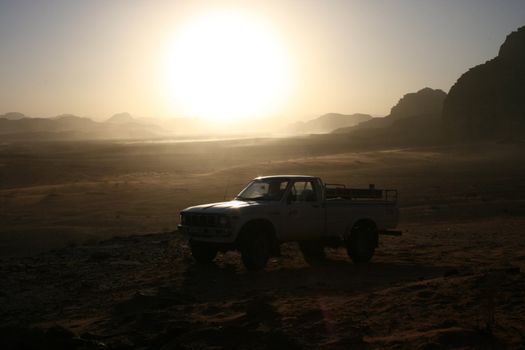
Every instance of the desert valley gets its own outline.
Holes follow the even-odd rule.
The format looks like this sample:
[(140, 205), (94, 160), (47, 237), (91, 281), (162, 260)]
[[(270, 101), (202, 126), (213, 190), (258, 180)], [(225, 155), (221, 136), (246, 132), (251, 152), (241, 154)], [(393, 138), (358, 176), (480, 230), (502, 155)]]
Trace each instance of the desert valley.
[[(507, 35), (496, 57), (463, 73), (448, 92), (423, 86), (418, 91), (407, 91), (383, 118), (361, 113), (348, 115), (331, 113), (306, 121), (285, 124), (275, 133), (234, 131), (215, 136), (194, 119), (171, 119), (139, 118), (122, 112), (104, 121), (70, 115), (37, 119), (14, 111), (0, 116), (0, 343), (3, 349), (469, 349), (519, 349), (525, 346), (525, 158), (525, 26)], [(197, 204), (219, 202), (234, 198), (252, 178), (277, 174), (305, 174), (318, 176), (330, 183), (343, 183), (355, 187), (395, 188), (399, 191), (400, 237), (382, 236), (371, 263), (353, 264), (343, 248), (326, 248), (326, 259), (306, 261), (295, 242), (283, 243), (280, 256), (271, 258), (264, 271), (247, 271), (238, 252), (220, 253), (213, 264), (199, 265), (192, 258), (187, 238), (177, 230), (180, 210)]]

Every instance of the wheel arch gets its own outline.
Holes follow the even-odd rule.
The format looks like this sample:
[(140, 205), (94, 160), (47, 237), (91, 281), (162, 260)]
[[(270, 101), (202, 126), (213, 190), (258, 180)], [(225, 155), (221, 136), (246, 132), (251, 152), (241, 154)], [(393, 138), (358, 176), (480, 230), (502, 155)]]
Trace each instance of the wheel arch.
[(360, 228), (365, 227), (371, 228), (373, 231), (373, 238), (374, 244), (377, 248), (379, 242), (378, 235), (378, 227), (375, 221), (371, 218), (367, 217), (363, 217), (363, 218), (356, 219), (351, 225), (348, 230), (347, 237), (347, 239), (351, 239), (352, 235), (356, 233)]
[(276, 229), (274, 225), (270, 220), (263, 218), (254, 218), (256, 219), (251, 219), (243, 224), (238, 233), (236, 241), (237, 244), (240, 244), (243, 239), (251, 232), (255, 229), (261, 229), (268, 234), (270, 239), (273, 241), (277, 241), (277, 234)]

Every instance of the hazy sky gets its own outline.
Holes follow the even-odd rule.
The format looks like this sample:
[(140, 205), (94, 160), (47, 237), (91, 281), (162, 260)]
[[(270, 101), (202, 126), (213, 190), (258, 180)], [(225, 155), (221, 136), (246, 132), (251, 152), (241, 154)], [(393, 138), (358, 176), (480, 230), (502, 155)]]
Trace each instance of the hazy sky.
[[(334, 1), (175, 1), (70, 1), (0, 0), (0, 113), (16, 111), (35, 116), (48, 116), (67, 113), (104, 119), (115, 113), (125, 111), (142, 116), (180, 116), (188, 112), (171, 100), (165, 78), (171, 71), (187, 69), (175, 58), (170, 64), (170, 51), (178, 37), (192, 22), (218, 11), (230, 11), (257, 23), (277, 45), (286, 62), (275, 75), (287, 77), (286, 89), (270, 113), (292, 120), (315, 116), (326, 112), (386, 114), (402, 95), (429, 86), (447, 91), (460, 75), (469, 68), (494, 57), (507, 34), (525, 24), (525, 2), (521, 0), (495, 0)], [(210, 101), (207, 95), (202, 98), (203, 105)], [(220, 83), (212, 86), (220, 91)]]

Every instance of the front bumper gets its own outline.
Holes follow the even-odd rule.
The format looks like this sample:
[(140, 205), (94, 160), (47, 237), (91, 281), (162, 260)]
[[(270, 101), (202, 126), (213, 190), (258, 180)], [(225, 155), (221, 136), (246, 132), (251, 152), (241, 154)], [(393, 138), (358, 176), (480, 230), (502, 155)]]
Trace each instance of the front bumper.
[(181, 233), (189, 239), (200, 241), (209, 242), (226, 243), (230, 243), (234, 241), (233, 232), (230, 228), (203, 227), (196, 227), (183, 225), (179, 224), (177, 227), (179, 232)]

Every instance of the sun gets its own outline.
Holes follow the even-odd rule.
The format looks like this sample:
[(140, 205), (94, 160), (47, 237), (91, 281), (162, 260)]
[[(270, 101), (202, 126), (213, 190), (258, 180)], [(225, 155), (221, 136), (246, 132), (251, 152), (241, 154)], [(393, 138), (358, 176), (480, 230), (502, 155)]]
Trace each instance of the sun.
[(278, 36), (267, 26), (256, 18), (232, 12), (218, 12), (199, 17), (190, 22), (175, 35), (166, 52), (162, 70), (165, 94), (172, 108), (181, 114), (222, 122), (265, 116), (275, 112), (283, 102), (289, 87), (291, 71), (288, 58)]

